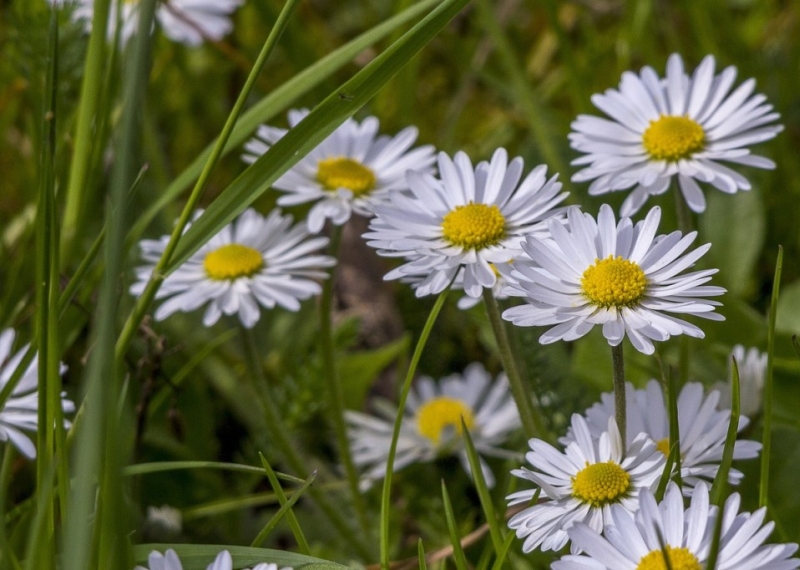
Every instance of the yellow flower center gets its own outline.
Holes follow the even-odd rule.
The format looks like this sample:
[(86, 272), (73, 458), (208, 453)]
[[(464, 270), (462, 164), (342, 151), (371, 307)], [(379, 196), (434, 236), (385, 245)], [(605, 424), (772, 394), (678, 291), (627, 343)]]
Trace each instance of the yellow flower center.
[(631, 307), (637, 305), (644, 296), (647, 285), (647, 279), (644, 272), (637, 263), (618, 256), (611, 255), (603, 260), (596, 259), (594, 264), (585, 270), (581, 279), (581, 287), (585, 296), (590, 300), (591, 304), (606, 308), (615, 307)]
[(657, 449), (662, 452), (666, 456), (668, 456), (670, 452), (670, 443), (669, 438), (665, 438), (658, 441), (656, 445)]
[(703, 149), (705, 145), (705, 133), (701, 125), (686, 116), (662, 116), (658, 119), (651, 122), (643, 135), (643, 145), (650, 156), (654, 159), (674, 162), (689, 157)]
[(608, 504), (615, 503), (628, 492), (630, 485), (630, 475), (616, 463), (612, 461), (592, 464), (587, 463), (585, 468), (578, 472), (576, 476), (572, 478), (572, 496), (594, 507), (602, 507)]
[(204, 257), (204, 268), (209, 277), (214, 280), (234, 280), (241, 277), (250, 277), (259, 271), (265, 264), (261, 253), (253, 248), (237, 243), (230, 243), (210, 252)]
[[(677, 548), (673, 548), (668, 545), (665, 547), (669, 560), (669, 567), (673, 570), (702, 570), (702, 566), (694, 554), (684, 547)], [(651, 551), (640, 560), (635, 570), (667, 570), (667, 566), (663, 552), (661, 549)]]
[(444, 216), (442, 223), (443, 236), (446, 240), (455, 245), (459, 245), (465, 248), (480, 249), (499, 243), (505, 235), (505, 218), (496, 205), (479, 204), (471, 203), (457, 207)]
[(452, 428), (460, 436), (462, 432), (461, 418), (469, 430), (474, 424), (474, 416), (470, 407), (461, 400), (445, 396), (441, 396), (430, 399), (419, 408), (416, 419), (418, 432), (431, 441), (434, 445), (438, 446), (441, 440), (442, 434), (446, 428)]
[(376, 180), (374, 171), (355, 160), (344, 157), (324, 158), (318, 162), (317, 179), (324, 188), (332, 191), (341, 188), (349, 189), (357, 197), (367, 194), (375, 188)]

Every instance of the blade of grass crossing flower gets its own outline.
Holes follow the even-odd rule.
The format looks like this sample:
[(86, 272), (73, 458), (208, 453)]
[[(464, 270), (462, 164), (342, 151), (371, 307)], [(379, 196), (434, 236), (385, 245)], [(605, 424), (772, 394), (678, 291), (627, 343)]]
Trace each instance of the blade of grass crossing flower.
[(674, 375), (671, 368), (667, 376), (668, 398), (669, 428), (670, 456), (674, 465), (675, 480), (679, 487), (683, 488), (681, 474), (681, 453), (680, 430), (678, 408), (677, 404), (679, 392)]
[(721, 509), (723, 503), (728, 482), (728, 476), (732, 463), (740, 416), (740, 381), (738, 363), (732, 355), (732, 373), (731, 414), (721, 461), (710, 492), (709, 499), (710, 503), (718, 505)]
[(497, 519), (489, 489), (486, 483), (479, 456), (474, 446), (471, 435), (463, 417), (461, 419), (461, 426), (468, 459), (472, 475), (490, 532), (490, 536), (495, 550), (498, 551), (502, 548), (503, 541), (503, 537), (501, 529)]
[(122, 358), (141, 321), (155, 296), (164, 278), (164, 271), (170, 262), (188, 224), (205, 189), (208, 180), (214, 168), (221, 157), (225, 146), (243, 110), (247, 100), (267, 60), (271, 54), (297, 5), (300, 0), (287, 0), (264, 45), (237, 99), (194, 187), (184, 207), (161, 257), (156, 264), (151, 276), (126, 323), (116, 347), (116, 355), (118, 359)]
[(425, 554), (423, 544), (422, 538), (418, 538), (418, 558), (419, 570), (427, 570), (427, 566)]
[(456, 566), (457, 570), (467, 570), (467, 562), (461, 545), (456, 522), (451, 503), (444, 480), (441, 483), (443, 501), (446, 520), (450, 539), (453, 550), (453, 559)]
[(769, 468), (771, 453), (771, 441), (773, 406), (773, 379), (774, 361), (775, 327), (783, 259), (783, 248), (779, 245), (773, 284), (768, 325), (767, 368), (764, 389), (764, 404), (762, 446), (759, 495), (759, 506), (767, 506), (769, 486)]
[(672, 562), (670, 556), (667, 544), (663, 536), (661, 529), (657, 525), (655, 528), (656, 536), (661, 549), (665, 570), (673, 570)]
[[(263, 454), (259, 452), (259, 457), (266, 474), (281, 506), (285, 506), (288, 502), (287, 498), (279, 482), (275, 472)], [(302, 554), (310, 554), (309, 546), (297, 519), (293, 511), (290, 508), (286, 513), (287, 521)]]
[(675, 469), (674, 470), (676, 456), (679, 456), (679, 449), (675, 444), (671, 444), (669, 453), (658, 485), (655, 494), (656, 501), (659, 502), (663, 499), (667, 486), (671, 479), (671, 476)]
[[(250, 546), (255, 547), (261, 544), (280, 521), (285, 514), (289, 513), (292, 507), (313, 482), (316, 477), (316, 470), (306, 479), (303, 485), (294, 492), (289, 500), (283, 503), (281, 507), (271, 518), (253, 541)], [(309, 547), (306, 543), (306, 549)], [(276, 489), (280, 488), (279, 484)]]
[(322, 141), (373, 97), (388, 80), (438, 34), (441, 29), (465, 6), (469, 0), (445, 0), (401, 38), (368, 64), (351, 79), (333, 92), (301, 121), (249, 167), (209, 205), (202, 216), (187, 230), (167, 270), (177, 267), (268, 189), (276, 179)]
[(611, 347), (612, 355), (612, 371), (616, 421), (622, 443), (623, 449), (627, 449), (627, 416), (626, 387), (624, 367), (624, 363), (623, 346), (621, 342)]
[(505, 562), (511, 546), (516, 536), (514, 532), (508, 532), (501, 548), (496, 553), (497, 556), (491, 570), (502, 570), (506, 567)]
[(398, 404), (398, 409), (393, 428), (393, 435), (387, 457), (386, 472), (381, 496), (380, 533), (380, 560), (382, 570), (390, 569), (389, 550), (389, 513), (394, 461), (407, 398), (421, 356), (435, 322), (443, 306), (449, 292), (449, 285), (438, 297), (428, 317), (418, 340), (403, 383)]
[(709, 553), (705, 566), (705, 570), (715, 570), (720, 546), (722, 531), (722, 526), (724, 515), (724, 500), (719, 506), (719, 510), (715, 521)]

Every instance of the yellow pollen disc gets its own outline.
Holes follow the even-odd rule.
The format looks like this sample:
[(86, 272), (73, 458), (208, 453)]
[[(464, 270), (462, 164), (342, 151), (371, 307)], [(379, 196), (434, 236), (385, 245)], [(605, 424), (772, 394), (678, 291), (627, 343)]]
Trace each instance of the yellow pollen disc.
[(214, 280), (232, 280), (242, 277), (250, 277), (259, 271), (264, 265), (262, 254), (253, 248), (237, 243), (232, 243), (223, 246), (207, 254), (204, 259), (204, 268), (209, 277)]
[(630, 485), (630, 475), (616, 463), (612, 461), (592, 464), (587, 463), (585, 468), (578, 472), (576, 476), (572, 478), (572, 496), (594, 507), (602, 507), (608, 504), (615, 503), (628, 492)]
[(505, 235), (505, 218), (496, 205), (478, 204), (470, 202), (469, 204), (457, 207), (444, 216), (442, 223), (443, 237), (452, 244), (461, 246), (470, 249), (481, 249), (499, 243)]
[(585, 270), (581, 279), (581, 287), (584, 294), (589, 300), (591, 304), (606, 308), (632, 307), (638, 304), (644, 296), (647, 285), (647, 279), (644, 272), (637, 263), (618, 256), (611, 255), (604, 260), (596, 260), (594, 264)]
[(666, 456), (668, 456), (670, 451), (670, 443), (669, 438), (665, 438), (658, 441), (656, 445), (657, 449), (662, 452)]
[(418, 432), (423, 436), (427, 438), (435, 445), (439, 445), (443, 431), (447, 428), (453, 428), (458, 435), (462, 434), (461, 418), (469, 430), (474, 424), (474, 417), (471, 408), (461, 400), (445, 396), (441, 396), (430, 399), (419, 408), (416, 419)]
[(321, 159), (318, 164), (317, 180), (328, 190), (335, 190), (339, 188), (349, 189), (357, 197), (367, 194), (374, 189), (376, 182), (375, 174), (371, 169), (352, 159), (343, 157)]
[[(669, 567), (673, 570), (702, 570), (702, 566), (694, 554), (684, 547), (677, 548), (673, 548), (668, 545), (665, 547), (669, 560)], [(659, 549), (651, 551), (640, 560), (635, 570), (667, 570), (667, 565), (664, 556), (663, 551)]]
[(647, 152), (653, 159), (673, 162), (690, 157), (695, 153), (701, 151), (705, 145), (705, 133), (701, 125), (686, 116), (662, 116), (658, 120), (651, 121), (643, 136), (643, 144)]

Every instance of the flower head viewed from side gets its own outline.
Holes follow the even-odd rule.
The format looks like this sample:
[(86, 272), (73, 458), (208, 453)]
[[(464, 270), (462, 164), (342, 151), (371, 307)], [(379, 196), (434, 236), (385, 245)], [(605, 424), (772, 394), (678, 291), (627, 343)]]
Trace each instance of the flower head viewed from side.
[[(685, 510), (680, 489), (673, 483), (669, 483), (663, 502), (657, 504), (651, 491), (645, 489), (640, 492), (640, 509), (634, 514), (616, 506), (611, 508), (612, 523), (606, 527), (604, 537), (586, 524), (576, 524), (568, 531), (573, 543), (586, 553), (580, 556), (569, 555), (552, 564), (553, 570), (661, 570), (667, 568), (664, 551), (673, 570), (702, 570), (708, 562), (718, 508), (709, 504), (709, 493), (705, 484), (699, 484), (689, 507)], [(721, 537), (715, 570), (793, 570), (800, 567), (800, 559), (790, 558), (797, 549), (797, 544), (763, 544), (775, 523), (762, 524), (767, 510), (763, 508), (753, 513), (739, 513), (740, 496), (733, 493), (724, 504)]]
[[(273, 184), (274, 188), (287, 193), (278, 199), (278, 205), (288, 206), (311, 202), (316, 202), (309, 212), (307, 221), (309, 232), (319, 233), (329, 217), (334, 225), (341, 225), (349, 220), (353, 212), (363, 216), (371, 216), (375, 205), (383, 202), (395, 192), (407, 189), (405, 173), (410, 170), (430, 173), (434, 159), (434, 148), (429, 145), (411, 149), (418, 135), (417, 128), (407, 127), (394, 136), (378, 135), (379, 121), (374, 117), (368, 117), (360, 123), (350, 118)], [(257, 136), (246, 143), (243, 161), (253, 163), (286, 134), (287, 130), (262, 125), (257, 132)], [(309, 113), (306, 109), (289, 111), (289, 126), (294, 127)]]
[[(0, 441), (10, 441), (26, 458), (33, 459), (37, 456), (35, 444), (24, 431), (33, 432), (37, 431), (39, 402), (38, 393), (38, 358), (34, 358), (25, 370), (0, 411)], [(5, 388), (27, 352), (28, 346), (23, 347), (12, 355), (12, 348), (16, 335), (13, 329), (7, 329), (0, 333), (0, 390)], [(69, 413), (75, 410), (74, 403), (61, 393), (61, 405), (63, 412)], [(64, 420), (65, 427), (70, 427), (70, 422)], [(61, 364), (61, 373), (67, 368)]]
[(384, 279), (395, 279), (407, 276), (424, 276), (415, 288), (418, 297), (436, 294), (444, 290), (463, 267), (463, 290), (471, 297), (480, 297), (483, 289), (495, 287), (497, 276), (491, 264), (506, 263), (522, 253), (520, 244), (526, 236), (541, 236), (546, 234), (545, 220), (561, 213), (554, 207), (567, 198), (555, 176), (546, 179), (546, 166), (538, 166), (522, 180), (524, 161), (518, 157), (509, 161), (505, 149), (497, 149), (490, 162), (481, 162), (474, 168), (466, 153), (458, 152), (452, 160), (446, 153), (440, 153), (438, 159), (440, 178), (418, 172), (408, 172), (410, 195), (394, 193), (389, 204), (378, 206), (368, 232), (364, 236), (380, 255), (406, 258), (407, 263), (388, 273)]
[[(713, 390), (707, 395), (702, 384), (691, 382), (683, 386), (677, 400), (681, 463), (681, 476), (685, 494), (690, 495), (700, 480), (713, 481), (722, 459), (730, 417), (730, 410), (717, 410), (720, 392)], [(658, 381), (651, 380), (645, 389), (635, 390), (631, 384), (627, 383), (627, 423), (629, 438), (641, 432), (645, 433), (657, 443), (657, 447), (666, 457), (670, 450), (669, 414), (663, 389)], [(604, 392), (600, 401), (586, 411), (586, 420), (593, 437), (598, 438), (604, 430), (609, 418), (615, 416), (614, 394)], [(757, 441), (741, 440), (735, 442), (733, 456), (735, 460), (756, 458), (762, 446)], [(729, 483), (739, 484), (743, 476), (742, 471), (732, 468), (729, 472)], [(740, 431), (748, 425), (748, 419), (741, 415), (739, 423)], [(561, 441), (565, 443), (574, 440), (574, 434), (570, 433)]]
[(752, 189), (750, 181), (722, 162), (768, 169), (776, 167), (772, 160), (751, 154), (748, 146), (773, 138), (784, 127), (773, 124), (779, 117), (763, 95), (752, 95), (756, 82), (751, 78), (731, 92), (737, 69), (731, 65), (715, 76), (715, 59), (707, 55), (691, 76), (685, 73), (681, 57), (674, 53), (668, 60), (666, 78), (660, 79), (652, 68), (644, 67), (639, 75), (629, 72), (624, 73), (618, 90), (611, 89), (592, 97), (592, 102), (611, 119), (581, 115), (572, 123), (571, 147), (586, 154), (572, 162), (586, 167), (573, 176), (573, 182), (593, 181), (588, 191), (592, 196), (635, 187), (623, 204), (621, 214), (628, 217), (639, 210), (649, 196), (664, 193), (676, 176), (685, 201), (694, 212), (703, 212), (707, 204), (697, 181), (708, 183), (726, 193)]
[(722, 316), (713, 312), (720, 303), (703, 297), (722, 295), (726, 289), (704, 285), (717, 270), (709, 269), (681, 274), (709, 250), (710, 243), (685, 254), (697, 234), (692, 232), (683, 237), (680, 232), (655, 236), (661, 216), (659, 207), (651, 209), (644, 220), (634, 226), (629, 218), (623, 217), (617, 225), (611, 206), (602, 205), (597, 220), (575, 207), (569, 207), (567, 227), (554, 220), (547, 222), (553, 240), (527, 239), (522, 246), (528, 258), (515, 258), (513, 276), (516, 280), (509, 288), (510, 294), (524, 297), (528, 303), (505, 310), (502, 317), (519, 326), (554, 326), (539, 337), (542, 344), (579, 339), (596, 325), (601, 325), (605, 337), (612, 346), (617, 346), (626, 335), (636, 349), (649, 355), (654, 352), (653, 341), (665, 341), (673, 335), (684, 334), (703, 339), (704, 332), (695, 325), (666, 313), (689, 314), (713, 320), (723, 320)]
[[(736, 360), (739, 373), (740, 399), (740, 413), (751, 418), (755, 417), (761, 412), (762, 404), (762, 394), (766, 372), (768, 355), (755, 348), (746, 349), (743, 345), (735, 345), (730, 355)], [(720, 409), (730, 409), (732, 405), (732, 389), (733, 375), (732, 364), (729, 359), (728, 382), (718, 382), (714, 386), (721, 394), (719, 404)]]
[[(335, 265), (335, 260), (328, 256), (314, 253), (327, 245), (328, 239), (324, 237), (310, 238), (303, 223), (292, 226), (292, 217), (274, 209), (266, 218), (252, 209), (248, 209), (211, 239), (165, 279), (156, 298), (165, 300), (156, 311), (155, 318), (161, 321), (177, 311), (189, 312), (207, 304), (203, 320), (205, 327), (216, 323), (222, 315), (237, 315), (245, 327), (253, 327), (260, 317), (260, 306), (270, 309), (277, 305), (292, 311), (299, 310), (300, 302), (320, 293), (322, 287), (314, 280), (326, 278), (328, 274), (322, 269)], [(140, 244), (143, 258), (148, 264), (137, 269), (137, 282), (129, 289), (134, 296), (141, 294), (169, 240), (169, 235), (157, 240), (143, 240)]]
[[(157, 551), (152, 551), (148, 557), (148, 567), (136, 566), (134, 570), (183, 570), (183, 566), (177, 553), (173, 549), (169, 549), (163, 554)], [(223, 550), (217, 554), (213, 562), (208, 565), (206, 570), (233, 570), (233, 562), (232, 557), (229, 551)], [(245, 568), (241, 570), (293, 570), (292, 567), (279, 567), (274, 563), (260, 563), (250, 568)]]
[[(462, 374), (453, 374), (442, 379), (438, 384), (431, 377), (421, 376), (409, 393), (397, 447), (394, 469), (399, 470), (413, 463), (428, 462), (445, 455), (458, 455), (465, 470), (470, 471), (465, 445), (462, 436), (462, 418), (469, 432), (478, 453), (487, 456), (508, 456), (508, 453), (498, 447), (520, 426), (518, 411), (508, 391), (508, 381), (503, 373), (493, 382), (490, 375), (480, 363), (471, 363)], [(355, 463), (364, 469), (366, 482), (384, 477), (396, 410), (393, 406), (384, 402), (375, 407), (382, 418), (348, 410), (346, 417), (349, 427), (349, 435)], [(493, 486), (494, 477), (481, 458), (483, 473), (488, 485)]]
[[(526, 460), (534, 469), (524, 467), (512, 471), (512, 475), (531, 481), (537, 485), (537, 489), (516, 492), (508, 496), (509, 505), (526, 504), (540, 492), (539, 502), (514, 515), (509, 521), (509, 528), (516, 530), (517, 537), (524, 538), (523, 552), (529, 552), (539, 547), (543, 550), (560, 550), (569, 540), (567, 529), (577, 522), (584, 522), (597, 532), (602, 532), (610, 520), (610, 508), (616, 505), (625, 510), (634, 511), (639, 507), (639, 489), (648, 489), (658, 483), (666, 458), (657, 450), (654, 442), (645, 434), (639, 434), (629, 447), (624, 448), (614, 418), (608, 420), (607, 429), (598, 439), (593, 439), (585, 419), (574, 413), (571, 424), (575, 439), (562, 452), (542, 440), (530, 439), (531, 451), (526, 454)], [(578, 552), (573, 542), (572, 551)]]

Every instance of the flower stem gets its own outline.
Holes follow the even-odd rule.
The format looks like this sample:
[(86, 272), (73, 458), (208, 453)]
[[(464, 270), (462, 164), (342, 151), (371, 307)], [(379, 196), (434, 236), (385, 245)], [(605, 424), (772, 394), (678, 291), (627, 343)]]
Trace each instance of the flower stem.
[(612, 347), (612, 358), (613, 380), (615, 403), (615, 413), (616, 421), (620, 434), (623, 450), (627, 449), (626, 424), (626, 388), (624, 368), (623, 347), (621, 342), (617, 345)]
[(676, 213), (679, 229), (684, 236), (692, 231), (693, 231), (693, 218), (691, 210), (690, 210), (686, 201), (679, 189), (675, 189), (674, 195), (675, 197)]
[(483, 299), (492, 328), (499, 350), (501, 362), (508, 377), (512, 393), (518, 408), (524, 431), (527, 437), (544, 437), (547, 432), (539, 416), (534, 409), (532, 395), (528, 394), (516, 363), (504, 323), (501, 316), (498, 304), (491, 290), (484, 288), (483, 293)]

